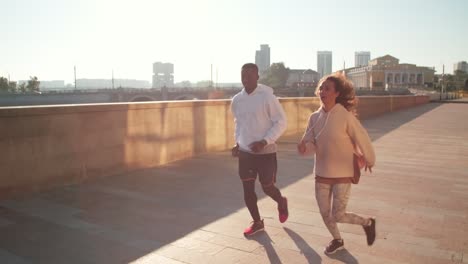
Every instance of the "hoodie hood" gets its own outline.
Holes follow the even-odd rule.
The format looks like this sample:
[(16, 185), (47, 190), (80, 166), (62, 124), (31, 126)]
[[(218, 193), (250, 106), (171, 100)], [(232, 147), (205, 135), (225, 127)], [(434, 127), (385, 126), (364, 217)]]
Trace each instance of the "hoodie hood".
[[(267, 93), (274, 94), (274, 92), (273, 88), (270, 87), (263, 84), (257, 84), (257, 85), (256, 89), (250, 94), (259, 93)], [(244, 87), (244, 89), (241, 91), (246, 94), (247, 94)]]
[(340, 104), (338, 103), (337, 102), (329, 112), (326, 112), (324, 109), (324, 105), (320, 106), (319, 112), (321, 112), (323, 114), (333, 113), (334, 112), (339, 111), (339, 109), (344, 109), (344, 107)]
[(274, 92), (273, 88), (270, 87), (263, 84), (258, 84), (256, 90), (258, 89), (259, 92), (264, 92), (273, 94)]

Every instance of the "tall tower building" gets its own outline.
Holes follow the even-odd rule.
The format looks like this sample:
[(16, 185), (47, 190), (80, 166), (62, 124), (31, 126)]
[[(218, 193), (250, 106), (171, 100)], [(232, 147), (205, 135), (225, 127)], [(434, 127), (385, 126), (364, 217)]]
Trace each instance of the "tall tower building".
[(318, 51), (317, 54), (317, 71), (320, 75), (320, 77), (323, 77), (324, 76), (332, 73), (332, 52), (330, 51)]
[(260, 46), (260, 50), (258, 50), (256, 51), (255, 60), (255, 64), (258, 66), (260, 75), (264, 73), (270, 66), (270, 48), (268, 44), (263, 44), (261, 45)]
[(369, 62), (371, 57), (370, 52), (366, 51), (358, 51), (356, 52), (355, 53), (355, 67), (360, 67), (367, 66)]
[(459, 62), (458, 62), (454, 64), (454, 69), (453, 67), (454, 75), (457, 70), (467, 73), (468, 73), (468, 65), (466, 61), (461, 61)]
[(153, 76), (152, 81), (153, 79), (152, 88), (172, 87), (174, 86), (174, 64), (170, 63), (166, 63), (157, 62), (153, 63)]

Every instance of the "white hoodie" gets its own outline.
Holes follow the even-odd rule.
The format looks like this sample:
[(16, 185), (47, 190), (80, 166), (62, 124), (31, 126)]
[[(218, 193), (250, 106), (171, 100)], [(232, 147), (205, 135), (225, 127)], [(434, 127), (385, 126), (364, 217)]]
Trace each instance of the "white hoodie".
[(265, 85), (258, 84), (256, 89), (250, 95), (244, 89), (234, 96), (232, 100), (231, 109), (234, 116), (235, 128), (235, 139), (242, 151), (252, 152), (249, 146), (252, 142), (259, 141), (264, 139), (269, 144), (258, 154), (275, 153), (277, 148), (275, 143), (285, 130), (287, 126), (286, 116), (282, 107), (275, 95), (273, 93), (273, 89)]
[(308, 126), (303, 137), (304, 141), (314, 143), (307, 146), (315, 148), (315, 175), (327, 178), (338, 178), (353, 177), (354, 173), (353, 160), (354, 147), (353, 142), (357, 146), (362, 153), (368, 166), (373, 166), (375, 162), (375, 153), (370, 139), (366, 131), (355, 116), (344, 108), (341, 104), (336, 104), (327, 114), (322, 107), (310, 116)]

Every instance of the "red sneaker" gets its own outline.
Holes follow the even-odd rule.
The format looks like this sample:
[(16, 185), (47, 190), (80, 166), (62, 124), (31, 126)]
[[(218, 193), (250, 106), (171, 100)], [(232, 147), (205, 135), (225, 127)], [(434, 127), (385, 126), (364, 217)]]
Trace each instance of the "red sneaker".
[(288, 207), (287, 198), (285, 197), (283, 197), (283, 201), (281, 205), (282, 206), (278, 205), (279, 219), (280, 222), (283, 223), (287, 220), (289, 215), (288, 211)]
[(264, 229), (264, 224), (263, 219), (259, 221), (253, 221), (251, 224), (251, 225), (244, 230), (244, 236), (249, 237), (247, 236), (251, 236), (260, 231), (263, 231)]

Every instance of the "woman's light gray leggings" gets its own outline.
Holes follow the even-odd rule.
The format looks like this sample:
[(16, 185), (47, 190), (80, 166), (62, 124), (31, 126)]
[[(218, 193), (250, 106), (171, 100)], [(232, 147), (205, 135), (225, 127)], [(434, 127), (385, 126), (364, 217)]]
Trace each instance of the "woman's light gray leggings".
[(351, 187), (351, 183), (339, 184), (326, 184), (315, 182), (315, 188), (316, 198), (322, 218), (329, 231), (332, 235), (334, 239), (342, 239), (336, 223), (346, 223), (360, 225), (366, 225), (369, 223), (369, 219), (360, 216), (350, 212), (346, 212), (346, 207), (349, 199)]

